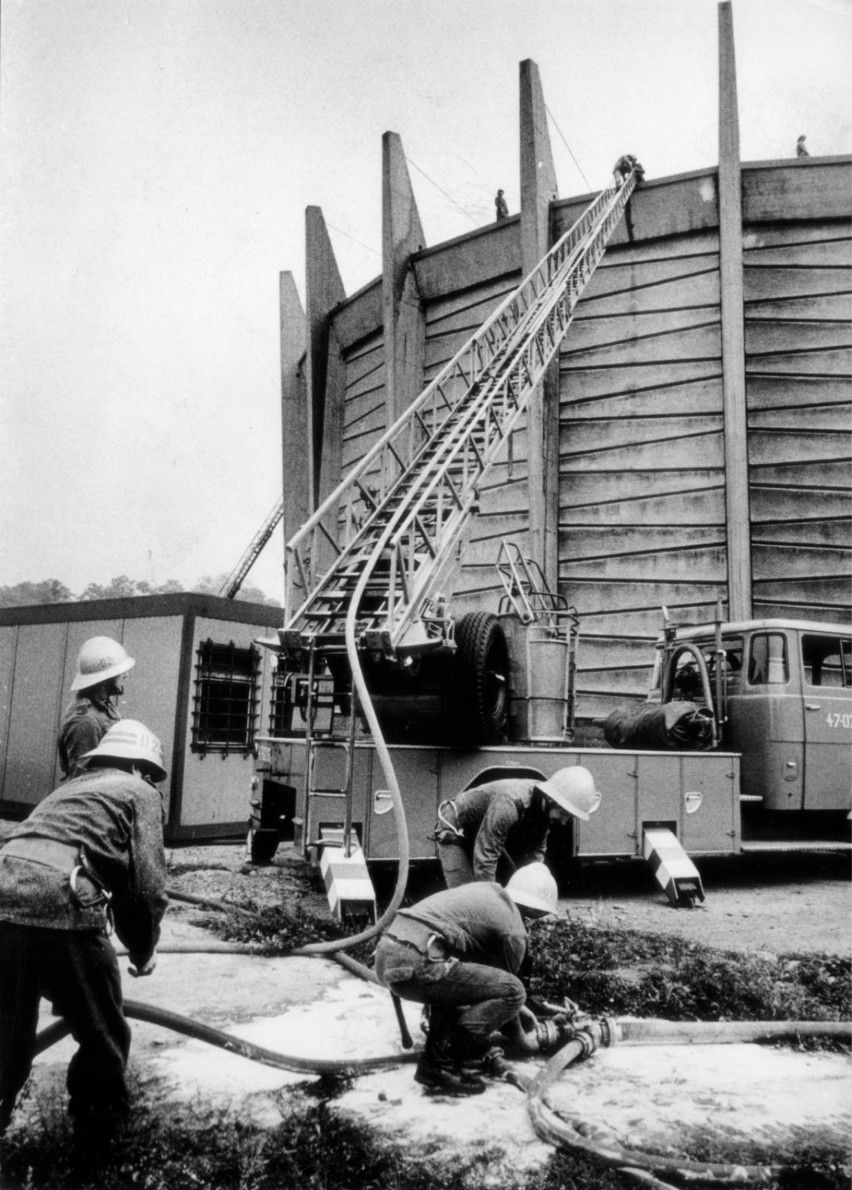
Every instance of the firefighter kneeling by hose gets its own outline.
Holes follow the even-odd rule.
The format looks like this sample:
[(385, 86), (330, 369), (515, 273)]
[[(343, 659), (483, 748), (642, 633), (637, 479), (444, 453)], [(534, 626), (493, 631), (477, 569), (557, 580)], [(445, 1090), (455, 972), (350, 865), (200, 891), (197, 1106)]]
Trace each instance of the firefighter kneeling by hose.
[(477, 882), (441, 891), (398, 913), (382, 937), (375, 953), (375, 970), (380, 982), (399, 998), (429, 1006), (429, 1027), (426, 1044), (413, 1077), (429, 1092), (461, 1097), (483, 1093), (486, 1085), (482, 1075), (493, 1067), (490, 1059), (495, 1033), (502, 1033), (508, 1045), (524, 1053), (538, 1052), (537, 1020), (526, 1006), (526, 991), (519, 976), (527, 955), (529, 939), (524, 919), (556, 913), (558, 897), (556, 882), (544, 863), (535, 862), (518, 869), (505, 888), (490, 882)]

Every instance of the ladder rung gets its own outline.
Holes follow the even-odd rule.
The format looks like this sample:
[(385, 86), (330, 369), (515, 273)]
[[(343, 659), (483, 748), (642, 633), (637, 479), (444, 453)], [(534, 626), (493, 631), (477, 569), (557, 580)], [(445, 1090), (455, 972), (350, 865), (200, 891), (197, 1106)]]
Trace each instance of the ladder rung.
[[(314, 649), (322, 651), (342, 645), (343, 615), (366, 566), (374, 568), (363, 594), (370, 609), (357, 608), (359, 626), (384, 630), (391, 608), (403, 615), (410, 590), (421, 593), (433, 577), (429, 565), (439, 565), (460, 532), (457, 512), (467, 507), (468, 495), (461, 492), (479, 482), (493, 453), (505, 442), (568, 329), (574, 308), (632, 194), (638, 175), (631, 175), (620, 188), (603, 191), (589, 206), (576, 227), (557, 243), (491, 322), (486, 323), (444, 367), (414, 410), (413, 419), (389, 436), (380, 456), (338, 491), (341, 508), (347, 494), (357, 498), (370, 489), (369, 521), (320, 581), (330, 580), (334, 587), (324, 591), (315, 586), (299, 614), (300, 623), (313, 627)], [(398, 572), (390, 557), (373, 558), (384, 530), (399, 515), (403, 526)], [(298, 566), (311, 569), (310, 555), (297, 553)], [(419, 545), (427, 547), (416, 562), (408, 553)], [(417, 585), (410, 581), (417, 571)]]

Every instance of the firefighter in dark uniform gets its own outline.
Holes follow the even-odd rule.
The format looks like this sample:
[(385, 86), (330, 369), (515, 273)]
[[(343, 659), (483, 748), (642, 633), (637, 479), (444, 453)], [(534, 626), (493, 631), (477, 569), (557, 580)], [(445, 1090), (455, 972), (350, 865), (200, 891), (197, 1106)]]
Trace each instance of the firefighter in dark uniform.
[(69, 1112), (80, 1149), (107, 1143), (120, 1129), (130, 1108), (125, 1073), (131, 1034), (123, 1013), (121, 984), (116, 954), (108, 936), (112, 928), (129, 952), (130, 974), (144, 976), (154, 971), (160, 923), (167, 904), (162, 799), (154, 783), (166, 777), (161, 743), (142, 723), (126, 719), (110, 729), (88, 757), (89, 769), (82, 775), (64, 783), (40, 803), (0, 848), (0, 1136), (10, 1121), (17, 1096), (28, 1077), (32, 1064), (40, 998), (51, 1000), (54, 1013), (64, 1019), (79, 1047), (68, 1067)]
[(65, 780), (74, 778), (84, 771), (85, 765), (81, 758), (96, 747), (105, 734), (121, 717), (116, 703), (124, 692), (123, 676), (136, 664), (121, 644), (108, 637), (98, 636), (84, 642), (78, 657), (78, 671), (71, 685), (71, 691), (77, 695), (65, 710), (59, 733), (58, 746), (60, 765)]
[(519, 869), (504, 889), (495, 883), (479, 882), (439, 892), (399, 912), (381, 938), (375, 954), (375, 972), (381, 983), (400, 998), (429, 1006), (429, 1031), (414, 1077), (428, 1092), (460, 1097), (483, 1093), (486, 1085), (482, 1077), (483, 1060), (497, 1031), (514, 1039), (527, 1032), (534, 1018), (525, 1007), (526, 992), (519, 975), (527, 954), (528, 934), (523, 918), (555, 913), (558, 900), (556, 882), (545, 865), (536, 862)]
[(549, 829), (552, 822), (564, 823), (574, 816), (586, 821), (601, 801), (591, 773), (582, 766), (569, 766), (555, 772), (549, 780), (530, 778), (505, 778), (470, 788), (441, 803), (435, 833), (438, 855), (448, 889), (473, 881), (496, 881), (504, 884), (514, 869), (531, 862), (544, 860)]

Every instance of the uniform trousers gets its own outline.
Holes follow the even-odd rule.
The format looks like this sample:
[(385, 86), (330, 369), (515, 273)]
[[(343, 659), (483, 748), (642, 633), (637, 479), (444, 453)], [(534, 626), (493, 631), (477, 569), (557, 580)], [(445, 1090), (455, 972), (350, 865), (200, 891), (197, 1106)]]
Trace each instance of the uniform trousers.
[(51, 1000), (54, 1014), (64, 1019), (79, 1047), (68, 1067), (69, 1111), (77, 1131), (95, 1129), (107, 1132), (122, 1121), (130, 1108), (125, 1073), (130, 1044), (130, 1029), (123, 1014), (120, 976), (115, 951), (104, 933), (44, 928), (0, 922), (0, 1115), (10, 1116), (14, 1101), (30, 1073), (34, 1052), (40, 998)]
[[(432, 1010), (432, 1020), (462, 1030), (477, 1045), (486, 1044), (491, 1034), (516, 1017), (526, 998), (524, 985), (516, 976), (499, 967), (460, 958), (452, 954), (445, 940), (434, 934), (425, 924), (408, 920), (404, 927), (406, 941), (385, 933), (379, 942), (375, 957), (375, 972), (381, 983), (402, 999), (428, 1005)], [(403, 919), (397, 918), (391, 928), (395, 932), (401, 929)]]

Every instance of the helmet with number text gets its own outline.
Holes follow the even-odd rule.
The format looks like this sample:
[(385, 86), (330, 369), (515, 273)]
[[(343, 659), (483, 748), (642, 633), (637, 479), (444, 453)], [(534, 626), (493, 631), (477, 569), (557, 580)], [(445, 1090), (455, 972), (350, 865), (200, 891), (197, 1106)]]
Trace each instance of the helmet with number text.
[(75, 692), (98, 685), (131, 669), (135, 664), (135, 659), (131, 658), (120, 643), (107, 636), (96, 636), (84, 642), (80, 650), (78, 660), (78, 671), (71, 685), (71, 691)]
[(94, 759), (98, 758), (128, 760), (137, 763), (148, 771), (155, 781), (163, 781), (167, 774), (164, 762), (164, 754), (162, 745), (158, 737), (139, 721), (129, 719), (120, 721), (109, 729), (95, 748), (84, 754), (85, 758)]

